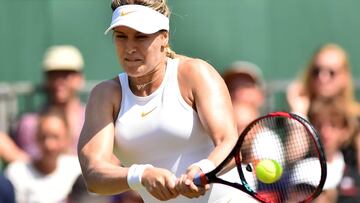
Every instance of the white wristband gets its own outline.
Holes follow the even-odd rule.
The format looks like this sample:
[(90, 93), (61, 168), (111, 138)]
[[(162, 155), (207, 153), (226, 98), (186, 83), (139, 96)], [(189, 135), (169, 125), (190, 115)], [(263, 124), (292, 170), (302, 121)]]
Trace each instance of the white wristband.
[(141, 182), (142, 177), (143, 173), (146, 168), (152, 168), (153, 166), (149, 164), (142, 165), (134, 164), (133, 165), (132, 164), (128, 170), (127, 178), (127, 182), (129, 186), (132, 190), (138, 190), (142, 188), (143, 186)]
[(201, 169), (203, 173), (206, 173), (211, 171), (215, 169), (216, 167), (214, 163), (208, 159), (204, 159), (200, 160), (200, 161), (193, 164), (190, 166), (197, 166)]

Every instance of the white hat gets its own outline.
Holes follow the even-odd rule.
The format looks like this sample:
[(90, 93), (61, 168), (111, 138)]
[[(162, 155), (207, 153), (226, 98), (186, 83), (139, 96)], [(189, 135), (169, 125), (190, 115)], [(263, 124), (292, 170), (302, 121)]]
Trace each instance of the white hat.
[(81, 71), (84, 65), (83, 58), (80, 52), (76, 47), (69, 45), (60, 45), (58, 46), (53, 46), (49, 48), (48, 49), (45, 54), (43, 62), (43, 70), (46, 71), (54, 71), (58, 70), (71, 71)]
[(239, 78), (238, 76), (243, 75), (248, 75), (257, 84), (261, 87), (265, 87), (265, 83), (261, 69), (255, 64), (247, 61), (236, 61), (230, 65), (227, 70), (223, 73), (223, 77), (226, 83), (229, 83), (231, 80)]
[(145, 34), (151, 34), (159, 31), (160, 30), (165, 30), (169, 31), (169, 18), (162, 14), (148, 7), (140, 5), (130, 4), (132, 5), (126, 5), (116, 8), (114, 12), (113, 12), (111, 24), (105, 32), (105, 34), (116, 27), (121, 26), (126, 26)]

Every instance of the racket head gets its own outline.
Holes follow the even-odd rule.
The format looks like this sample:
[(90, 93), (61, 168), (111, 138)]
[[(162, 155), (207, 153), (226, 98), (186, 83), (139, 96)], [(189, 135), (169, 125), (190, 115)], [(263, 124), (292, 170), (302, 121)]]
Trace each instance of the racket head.
[[(212, 171), (202, 176), (202, 183), (221, 183), (241, 190), (262, 202), (286, 202), (290, 200), (297, 202), (309, 202), (317, 197), (322, 191), (326, 178), (326, 161), (321, 142), (318, 133), (315, 129), (308, 121), (297, 115), (285, 112), (274, 112), (256, 119), (247, 126), (241, 134), (235, 146), (232, 151), (222, 163)], [(280, 178), (273, 183), (263, 183), (257, 178), (256, 171), (257, 164), (263, 160), (275, 160), (281, 167), (283, 172)], [(226, 178), (224, 174), (228, 173), (235, 166), (239, 177)]]

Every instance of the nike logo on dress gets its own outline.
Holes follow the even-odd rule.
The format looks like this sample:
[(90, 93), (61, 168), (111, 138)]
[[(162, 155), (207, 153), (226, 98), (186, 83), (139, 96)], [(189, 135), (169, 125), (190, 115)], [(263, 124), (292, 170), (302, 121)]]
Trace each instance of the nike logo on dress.
[(147, 112), (143, 112), (141, 113), (141, 117), (145, 117), (146, 116), (152, 112), (158, 107), (156, 105), (154, 108)]

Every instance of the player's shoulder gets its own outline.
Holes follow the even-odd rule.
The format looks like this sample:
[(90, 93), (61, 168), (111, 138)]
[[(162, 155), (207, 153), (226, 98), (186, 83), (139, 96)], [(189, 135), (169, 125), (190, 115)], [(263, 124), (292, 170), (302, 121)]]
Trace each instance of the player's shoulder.
[(121, 86), (118, 78), (117, 77), (112, 79), (104, 81), (103, 81), (94, 86), (94, 87), (91, 91), (90, 97), (106, 98), (110, 99), (111, 98), (117, 98), (121, 96)]
[(180, 61), (179, 65), (181, 66), (179, 67), (186, 67), (190, 69), (196, 68), (207, 67), (211, 67), (211, 65), (206, 61), (202, 59), (198, 58), (194, 58), (182, 55), (178, 57)]
[(179, 74), (184, 74), (190, 76), (196, 76), (201, 75), (205, 73), (211, 72), (215, 69), (214, 68), (211, 64), (206, 61), (202, 59), (189, 57), (185, 56), (179, 56), (180, 61), (179, 64)]
[(114, 91), (118, 91), (120, 87), (120, 83), (118, 78), (114, 78), (112, 79), (103, 81), (94, 86), (95, 87), (91, 90), (94, 92), (106, 93)]

